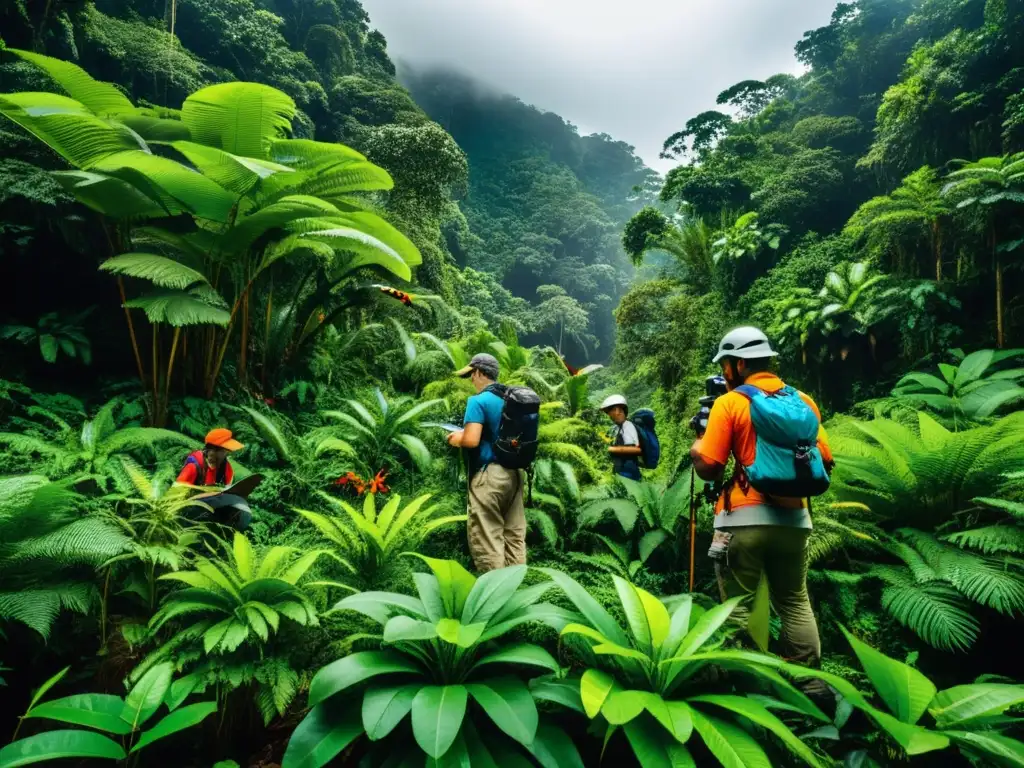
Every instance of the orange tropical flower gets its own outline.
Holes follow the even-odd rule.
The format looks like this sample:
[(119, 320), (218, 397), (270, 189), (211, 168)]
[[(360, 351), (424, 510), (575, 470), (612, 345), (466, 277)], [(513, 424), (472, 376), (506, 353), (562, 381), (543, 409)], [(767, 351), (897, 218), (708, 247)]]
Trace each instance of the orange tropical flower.
[(390, 488), (384, 483), (388, 473), (381, 469), (370, 482), (370, 483), (366, 491), (372, 494), (385, 494), (389, 492)]
[(380, 291), (408, 306), (412, 306), (415, 298), (414, 295), (386, 285), (375, 285)]

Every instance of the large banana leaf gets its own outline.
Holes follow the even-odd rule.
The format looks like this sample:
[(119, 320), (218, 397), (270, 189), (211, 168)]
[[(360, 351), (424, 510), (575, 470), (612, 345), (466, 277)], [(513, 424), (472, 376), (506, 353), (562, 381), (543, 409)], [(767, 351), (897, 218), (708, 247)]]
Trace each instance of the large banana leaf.
[(214, 85), (201, 89), (187, 98), (182, 109), (182, 120), (191, 133), (194, 142), (215, 147), (236, 155), (255, 158), (268, 158), (270, 149), (275, 140), (283, 138), (291, 130), (291, 121), (296, 113), (296, 105), (288, 95), (272, 87), (256, 83), (233, 82)]
[(285, 164), (297, 169), (307, 169), (325, 160), (332, 159), (351, 159), (366, 160), (365, 156), (353, 149), (345, 145), (337, 143), (328, 143), (305, 139), (283, 139), (272, 142), (270, 149), (270, 159), (276, 162)]
[(140, 150), (139, 139), (122, 125), (112, 124), (92, 114), (81, 103), (69, 98), (51, 93), (33, 92), (0, 95), (0, 112), (45, 143), (75, 167), (87, 169), (106, 157), (129, 150)]
[(39, 54), (17, 49), (8, 49), (8, 52), (40, 68), (64, 90), (73, 99), (79, 102), (97, 116), (115, 116), (135, 112), (135, 107), (114, 85), (96, 80), (81, 68), (72, 63)]
[(244, 195), (263, 179), (279, 174), (286, 176), (295, 175), (294, 171), (286, 166), (267, 161), (237, 156), (219, 149), (189, 141), (176, 141), (171, 145), (183, 155), (206, 176), (221, 186), (239, 195)]
[(279, 176), (270, 180), (262, 187), (261, 192), (272, 199), (289, 194), (304, 194), (325, 197), (342, 196), (351, 193), (393, 189), (394, 184), (392, 178), (385, 170), (366, 160), (348, 157), (340, 157), (323, 160), (288, 176)]
[(200, 173), (172, 160), (135, 150), (109, 155), (94, 163), (91, 169), (123, 180), (138, 188), (151, 198), (159, 200), (168, 210), (183, 208), (198, 218), (216, 222), (226, 222), (236, 202), (236, 197), (228, 191)]
[(87, 207), (111, 218), (128, 221), (166, 216), (168, 212), (157, 202), (132, 185), (119, 179), (88, 171), (57, 171), (53, 175), (66, 191)]

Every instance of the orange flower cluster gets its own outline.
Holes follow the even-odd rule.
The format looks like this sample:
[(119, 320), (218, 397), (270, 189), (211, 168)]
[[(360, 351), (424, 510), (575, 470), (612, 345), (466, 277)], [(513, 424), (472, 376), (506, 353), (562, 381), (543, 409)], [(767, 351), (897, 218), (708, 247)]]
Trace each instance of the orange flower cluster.
[(387, 472), (381, 470), (368, 482), (354, 473), (350, 471), (345, 474), (334, 481), (334, 485), (343, 488), (351, 489), (356, 495), (361, 496), (366, 493), (375, 494), (387, 494), (391, 489), (386, 485), (385, 480), (387, 476)]

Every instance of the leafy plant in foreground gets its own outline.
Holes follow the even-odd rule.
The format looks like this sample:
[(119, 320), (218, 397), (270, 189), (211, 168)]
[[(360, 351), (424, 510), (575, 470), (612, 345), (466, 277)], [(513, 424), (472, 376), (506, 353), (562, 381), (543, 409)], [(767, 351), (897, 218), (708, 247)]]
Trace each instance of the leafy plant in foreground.
[(975, 525), (993, 515), (971, 499), (992, 496), (1003, 483), (1005, 468), (1024, 461), (1024, 413), (1008, 416), (991, 425), (952, 433), (924, 412), (918, 414), (918, 430), (888, 419), (846, 422), (831, 435), (837, 466), (832, 488), (840, 501), (865, 504), (879, 520), (878, 526), (889, 533), (879, 554), (888, 553), (888, 561), (870, 563), (858, 578), (876, 578), (885, 584), (881, 597), (883, 608), (929, 644), (944, 650), (967, 649), (977, 637), (978, 623), (970, 609), (974, 605), (987, 607), (1011, 617), (1024, 609), (1024, 568), (989, 538), (1004, 535), (1002, 530), (975, 533)]
[[(312, 681), (309, 700), (313, 709), (292, 735), (283, 762), (283, 768), (319, 768), (363, 735), (372, 743), (371, 763), (420, 764), (426, 756), (428, 764), (497, 765), (530, 764), (526, 753), (544, 768), (583, 766), (574, 744), (560, 728), (542, 720), (527, 684), (528, 669), (556, 672), (559, 666), (547, 651), (535, 644), (499, 642), (508, 632), (526, 623), (540, 621), (560, 629), (574, 619), (572, 614), (538, 600), (555, 585), (550, 581), (522, 589), (526, 566), (506, 567), (475, 578), (455, 562), (421, 557), (434, 572), (414, 574), (419, 598), (394, 593), (366, 592), (343, 599), (334, 609), (357, 611), (383, 626), (383, 650), (357, 652), (321, 668)], [(406, 720), (410, 714), (412, 738)]]
[[(1024, 753), (1024, 743), (1002, 734), (1024, 724), (1024, 718), (1006, 715), (1008, 710), (1024, 702), (1023, 685), (984, 682), (957, 686), (941, 691), (919, 670), (885, 655), (859, 640), (842, 628), (877, 696), (885, 704), (885, 709), (877, 708), (870, 698), (845, 679), (835, 675), (790, 664), (774, 659), (768, 662), (796, 678), (816, 677), (828, 683), (852, 705), (867, 714), (876, 725), (912, 756), (944, 750), (954, 745), (966, 756), (982, 765), (1021, 766)], [(930, 727), (921, 721), (926, 712), (931, 719)]]
[(96, 596), (95, 569), (104, 562), (124, 552), (132, 544), (120, 529), (99, 516), (83, 515), (80, 511), (81, 496), (72, 491), (68, 483), (52, 483), (39, 474), (0, 478), (0, 621), (17, 621), (28, 626), (47, 639), (54, 620), (62, 609), (87, 613)]
[[(718, 632), (742, 598), (734, 598), (705, 612), (685, 594), (670, 611), (663, 602), (617, 576), (613, 578), (628, 626), (624, 628), (573, 579), (555, 570), (541, 569), (550, 576), (585, 618), (585, 623), (573, 623), (562, 628), (561, 636), (586, 638), (586, 670), (574, 686), (579, 692), (582, 709), (608, 742), (621, 728), (642, 768), (697, 765), (686, 746), (695, 730), (714, 757), (724, 766), (770, 767), (769, 759), (750, 729), (763, 729), (778, 738), (790, 751), (808, 765), (820, 766), (826, 763), (802, 741), (770, 710), (789, 710), (826, 723), (829, 719), (804, 695), (766, 665), (778, 660), (760, 653), (718, 651)], [(722, 693), (709, 693), (709, 685), (697, 676), (711, 664), (737, 674), (730, 676), (733, 687)], [(752, 678), (768, 685), (779, 698), (755, 694)]]
[[(60, 730), (48, 731), (15, 741), (0, 750), (0, 767), (7, 768), (67, 758), (106, 759), (125, 762), (155, 742), (199, 724), (218, 709), (216, 702), (200, 702), (179, 708), (168, 701), (174, 671), (172, 664), (166, 663), (151, 668), (135, 685), (124, 699), (110, 694), (80, 694), (41, 703), (44, 695), (66, 675), (68, 667), (44, 683), (35, 693), (27, 711), (20, 720), (43, 719), (54, 720), (95, 730)], [(171, 712), (146, 731), (141, 728), (166, 704)]]
[(177, 669), (188, 672), (171, 688), (170, 699), (175, 705), (194, 693), (203, 691), (216, 684), (219, 698), (244, 685), (254, 685), (256, 702), (267, 722), (276, 714), (283, 714), (298, 689), (299, 675), (287, 664), (288, 648), (274, 642), (284, 619), (306, 627), (318, 624), (317, 610), (300, 582), (317, 559), (328, 553), (316, 549), (300, 555), (294, 547), (276, 546), (259, 558), (244, 535), (237, 532), (224, 560), (198, 558), (194, 569), (165, 574), (160, 579), (184, 583), (187, 588), (171, 593), (149, 624), (154, 634), (173, 622), (183, 626), (141, 663), (132, 676), (135, 680), (155, 666), (171, 660)]
[(375, 494), (365, 494), (361, 511), (342, 500), (321, 492), (320, 497), (341, 514), (334, 516), (299, 509), (295, 510), (315, 526), (320, 533), (338, 548), (337, 554), (351, 566), (353, 573), (369, 588), (380, 582), (395, 565), (399, 553), (406, 550), (417, 551), (430, 533), (443, 526), (466, 521), (466, 514), (434, 518), (438, 505), (427, 506), (431, 494), (422, 495), (401, 508), (401, 495), (393, 495), (378, 513)]

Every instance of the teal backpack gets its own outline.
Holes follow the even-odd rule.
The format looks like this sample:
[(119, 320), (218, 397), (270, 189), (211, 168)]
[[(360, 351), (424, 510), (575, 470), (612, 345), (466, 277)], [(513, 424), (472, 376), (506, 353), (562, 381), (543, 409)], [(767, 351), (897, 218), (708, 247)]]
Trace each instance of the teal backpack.
[(786, 386), (776, 392), (768, 393), (752, 385), (743, 385), (733, 390), (750, 400), (751, 421), (756, 435), (756, 454), (754, 464), (744, 468), (750, 485), (764, 495), (800, 498), (819, 496), (829, 490), (830, 478), (817, 443), (820, 422), (816, 414), (793, 387)]

